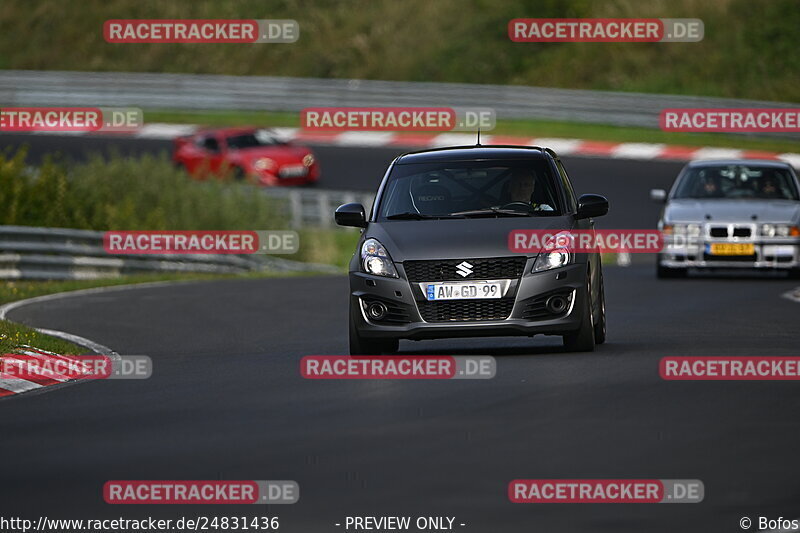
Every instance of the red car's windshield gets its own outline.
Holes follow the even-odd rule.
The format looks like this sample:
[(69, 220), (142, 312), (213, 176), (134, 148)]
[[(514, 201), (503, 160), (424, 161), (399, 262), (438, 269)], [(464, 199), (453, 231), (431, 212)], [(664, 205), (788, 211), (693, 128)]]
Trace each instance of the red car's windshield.
[(275, 136), (265, 130), (256, 130), (255, 132), (227, 137), (226, 142), (229, 149), (238, 150), (259, 147), (286, 144), (275, 137)]

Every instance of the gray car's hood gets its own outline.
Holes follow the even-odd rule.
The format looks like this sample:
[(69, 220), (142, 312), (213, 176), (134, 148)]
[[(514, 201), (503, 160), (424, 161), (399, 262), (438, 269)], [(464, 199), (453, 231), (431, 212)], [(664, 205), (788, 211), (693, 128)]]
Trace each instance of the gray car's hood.
[(514, 217), (397, 221), (389, 221), (369, 224), (364, 236), (376, 238), (383, 244), (394, 261), (399, 262), (409, 260), (432, 259), (459, 259), (507, 256), (514, 255), (507, 245), (510, 231), (524, 229), (551, 230), (572, 228), (573, 220), (571, 216), (547, 217)]
[(705, 200), (689, 199), (671, 200), (665, 209), (664, 220), (670, 222), (701, 222), (705, 221), (730, 222), (747, 222), (751, 221), (788, 223), (800, 220), (800, 202), (788, 200), (718, 199)]

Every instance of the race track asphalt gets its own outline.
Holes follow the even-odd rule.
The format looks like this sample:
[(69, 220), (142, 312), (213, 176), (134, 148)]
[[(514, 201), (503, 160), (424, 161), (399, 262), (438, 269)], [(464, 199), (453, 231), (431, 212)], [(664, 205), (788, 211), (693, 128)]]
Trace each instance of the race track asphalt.
[[(288, 531), (332, 531), (345, 515), (426, 514), (455, 516), (469, 526), (465, 531), (731, 531), (742, 514), (800, 515), (800, 485), (797, 480), (800, 395), (794, 382), (665, 382), (658, 377), (658, 359), (667, 355), (798, 355), (797, 304), (778, 296), (794, 285), (790, 280), (737, 278), (655, 281), (650, 266), (606, 268), (609, 342), (591, 354), (562, 354), (557, 337), (407, 342), (400, 344), (403, 354), (491, 354), (498, 360), (497, 378), (487, 381), (311, 381), (299, 377), (299, 360), (304, 355), (346, 353), (346, 282), (343, 276), (179, 284), (76, 297), (23, 307), (11, 313), (11, 319), (86, 336), (125, 354), (150, 354), (155, 372), (150, 380), (90, 382), (4, 402), (0, 408), (1, 452), (4, 459), (0, 507), (21, 516), (76, 517), (266, 513), (242, 506), (226, 508), (109, 506), (102, 502), (102, 484), (110, 479), (294, 479), (301, 485), (301, 502), (292, 506), (271, 506)], [(677, 505), (520, 505), (507, 502), (506, 484), (515, 478), (623, 478), (702, 479), (707, 493), (704, 503)]]
[[(605, 271), (609, 341), (592, 354), (566, 354), (555, 337), (441, 340), (401, 343), (401, 354), (494, 355), (498, 368), (494, 380), (416, 381), (314, 381), (301, 378), (298, 366), (303, 355), (346, 354), (347, 279), (337, 276), (195, 282), (83, 295), (20, 307), (9, 314), (14, 321), (79, 334), (127, 355), (146, 354), (154, 359), (153, 377), (143, 381), (95, 381), (0, 402), (0, 453), (4, 467), (0, 482), (0, 516), (68, 518), (278, 515), (284, 532), (344, 531), (334, 525), (353, 515), (455, 516), (458, 530), (486, 533), (532, 531), (596, 532), (738, 531), (741, 516), (800, 517), (798, 384), (790, 382), (667, 382), (658, 377), (658, 361), (665, 356), (720, 355), (799, 356), (798, 304), (779, 296), (798, 284), (788, 279), (721, 276), (658, 281), (646, 260), (626, 268), (608, 266)], [(110, 506), (102, 501), (102, 485), (113, 479), (292, 479), (300, 483), (300, 502), (289, 506)], [(698, 505), (511, 504), (507, 497), (507, 483), (516, 478), (596, 478), (701, 479), (705, 485), (705, 500)], [(680, 164), (569, 158), (566, 163), (579, 192), (606, 192), (613, 208), (603, 227), (653, 227), (659, 208), (646, 200), (646, 189), (669, 184)], [(381, 150), (344, 149), (340, 163), (360, 170), (360, 156), (382, 158)]]

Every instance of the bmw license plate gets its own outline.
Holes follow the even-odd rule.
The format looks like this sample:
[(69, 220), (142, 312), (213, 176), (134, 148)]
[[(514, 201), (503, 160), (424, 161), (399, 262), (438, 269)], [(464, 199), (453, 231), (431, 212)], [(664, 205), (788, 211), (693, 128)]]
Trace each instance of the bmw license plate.
[(437, 300), (478, 299), (496, 299), (502, 297), (502, 284), (498, 282), (454, 282), (450, 283), (428, 284), (426, 290), (426, 297), (428, 301)]
[(307, 172), (307, 168), (303, 165), (288, 165), (281, 168), (278, 175), (282, 178), (287, 178), (300, 177), (305, 176)]
[(749, 256), (755, 254), (754, 243), (710, 243), (708, 250), (709, 255), (724, 255), (729, 256), (740, 255)]

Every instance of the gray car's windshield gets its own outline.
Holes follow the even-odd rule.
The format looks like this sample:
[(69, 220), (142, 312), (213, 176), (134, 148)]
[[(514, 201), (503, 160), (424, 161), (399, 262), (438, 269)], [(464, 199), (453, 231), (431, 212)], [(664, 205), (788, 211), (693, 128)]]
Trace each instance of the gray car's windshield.
[(682, 179), (673, 197), (677, 199), (779, 199), (798, 200), (798, 193), (793, 178), (788, 169), (778, 167), (751, 165), (721, 165), (719, 166), (704, 166), (689, 169)]
[(562, 214), (558, 193), (549, 163), (545, 160), (524, 160), (496, 161), (461, 161), (395, 165), (384, 192), (378, 217), (385, 220), (490, 217), (513, 216), (549, 216)]

